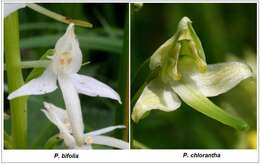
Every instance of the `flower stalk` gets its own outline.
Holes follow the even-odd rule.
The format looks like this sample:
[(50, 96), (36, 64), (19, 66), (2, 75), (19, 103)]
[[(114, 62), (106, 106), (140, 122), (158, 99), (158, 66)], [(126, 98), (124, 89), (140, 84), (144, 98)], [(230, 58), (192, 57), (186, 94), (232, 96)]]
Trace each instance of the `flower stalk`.
[[(46, 68), (48, 66), (49, 62), (48, 60), (35, 60), (33, 61), (23, 61), (19, 64), (21, 64), (21, 68), (23, 69), (34, 68)], [(6, 65), (4, 65), (4, 69), (6, 70)]]
[(4, 17), (5, 17), (18, 10), (22, 8), (28, 7), (33, 10), (41, 14), (56, 20), (64, 23), (69, 24), (73, 23), (76, 25), (84, 27), (92, 28), (93, 25), (90, 23), (86, 21), (74, 19), (67, 17), (66, 17), (62, 15), (49, 10), (37, 4), (31, 3), (5, 3), (4, 6)]
[[(18, 12), (15, 12), (8, 16), (4, 20), (4, 44), (5, 54), (6, 70), (8, 85), (9, 94), (10, 93), (18, 88), (24, 84), (24, 81), (22, 75), (21, 60), (20, 56), (19, 35), (19, 27)], [(19, 149), (26, 148), (27, 144), (27, 97), (20, 97), (10, 101), (11, 119), (11, 130), (13, 142), (13, 147)]]
[(74, 24), (79, 26), (91, 28), (93, 25), (90, 23), (86, 21), (78, 20), (69, 18), (54, 12), (47, 9), (37, 4), (27, 4), (27, 8), (28, 7), (35, 11), (47, 16), (56, 20), (67, 24), (74, 23)]
[[(124, 34), (124, 39), (122, 55), (120, 57), (120, 63), (119, 76), (118, 74), (119, 80), (119, 92), (122, 97), (122, 105), (121, 105), (119, 110), (117, 111), (116, 112), (116, 124), (119, 125), (123, 123), (126, 127), (126, 128), (123, 132), (123, 134), (118, 133), (117, 136), (120, 137), (124, 137), (122, 138), (126, 141), (128, 141), (128, 139), (129, 117), (129, 77), (128, 75), (129, 71), (127, 66), (129, 61), (129, 50), (128, 52), (129, 44), (129, 17), (128, 12), (129, 12), (128, 8), (125, 15)], [(121, 117), (124, 116), (123, 118)]]

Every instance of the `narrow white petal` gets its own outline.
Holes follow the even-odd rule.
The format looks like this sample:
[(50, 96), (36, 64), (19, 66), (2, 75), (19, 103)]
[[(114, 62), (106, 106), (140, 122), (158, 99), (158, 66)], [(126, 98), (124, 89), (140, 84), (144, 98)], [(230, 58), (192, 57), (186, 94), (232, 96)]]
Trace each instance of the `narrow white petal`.
[(41, 76), (37, 78), (30, 81), (10, 94), (8, 97), (9, 100), (20, 96), (33, 95), (40, 95), (44, 94), (49, 93), (57, 89), (57, 87), (56, 80), (57, 82), (56, 76), (50, 69), (49, 67), (48, 67)]
[(14, 12), (18, 10), (19, 9), (26, 7), (26, 4), (24, 3), (4, 3), (4, 17), (5, 17)]
[[(45, 111), (43, 111), (50, 121), (52, 122), (59, 127), (63, 127), (67, 129), (67, 130), (71, 130), (71, 127), (67, 111), (52, 104), (45, 102), (44, 101), (44, 105)], [(58, 124), (59, 123), (61, 124)]]
[[(49, 107), (45, 109), (41, 109), (41, 110), (50, 121), (59, 129), (60, 133), (60, 138), (64, 139), (64, 133), (67, 134), (65, 133), (69, 131), (66, 128), (64, 123), (59, 119), (59, 115), (55, 113), (54, 113)], [(66, 138), (66, 135), (65, 136)]]
[[(61, 133), (62, 132), (69, 132), (69, 131), (66, 126), (64, 122), (63, 121), (65, 115), (66, 117), (66, 115), (60, 112), (58, 111), (60, 110), (55, 110), (56, 106), (53, 105), (48, 103), (45, 103), (45, 109), (42, 109), (42, 111), (51, 122), (57, 126)], [(63, 110), (65, 114), (67, 112)]]
[(122, 149), (129, 149), (129, 144), (126, 142), (119, 139), (117, 139), (112, 137), (104, 136), (94, 136), (92, 137), (93, 139), (93, 144), (96, 144), (109, 146)]
[(71, 130), (70, 123), (69, 123), (67, 111), (64, 110), (52, 104), (45, 102), (44, 101), (44, 105), (45, 109), (42, 109), (42, 111), (51, 122), (57, 126), (60, 132), (60, 137), (65, 140), (64, 141), (67, 147), (70, 148), (75, 148), (77, 145), (75, 140), (73, 136), (70, 134)]
[(85, 138), (87, 136), (94, 136), (104, 134), (112, 131), (116, 129), (121, 129), (126, 127), (123, 125), (118, 125), (116, 126), (112, 126), (104, 128), (90, 132), (85, 134)]
[(52, 59), (53, 61), (52, 65), (56, 73), (74, 73), (78, 72), (81, 66), (82, 62), (82, 54), (79, 45), (78, 41), (74, 32), (74, 24), (70, 24), (67, 29), (65, 34), (56, 42), (55, 49), (55, 54)]
[(157, 79), (154, 79), (145, 87), (141, 95), (137, 101), (133, 109), (132, 118), (135, 122), (137, 122), (141, 119), (142, 119), (144, 114), (149, 111), (155, 109), (161, 110), (167, 112), (175, 110), (181, 105), (181, 102), (178, 97), (171, 88), (170, 88)]
[(83, 138), (84, 134), (83, 136), (84, 127), (82, 115), (80, 102), (78, 94), (69, 76), (67, 75), (58, 75), (58, 79), (59, 85), (61, 89), (64, 100), (68, 114), (71, 124), (72, 129), (72, 133), (76, 140), (79, 145), (83, 143), (84, 139)]
[(252, 73), (248, 65), (238, 62), (229, 62), (227, 63), (223, 63), (208, 65), (208, 71), (204, 73), (201, 73), (195, 72), (190, 75), (191, 80), (196, 84), (196, 86), (201, 93), (209, 97), (218, 95), (226, 92), (234, 87), (238, 84), (243, 80), (251, 76), (253, 74)]
[(120, 103), (121, 103), (121, 100), (119, 94), (110, 87), (107, 85), (89, 76), (82, 75), (76, 74), (72, 74), (71, 76), (73, 84), (79, 93), (84, 94), (90, 96), (97, 96), (110, 98), (116, 100)]

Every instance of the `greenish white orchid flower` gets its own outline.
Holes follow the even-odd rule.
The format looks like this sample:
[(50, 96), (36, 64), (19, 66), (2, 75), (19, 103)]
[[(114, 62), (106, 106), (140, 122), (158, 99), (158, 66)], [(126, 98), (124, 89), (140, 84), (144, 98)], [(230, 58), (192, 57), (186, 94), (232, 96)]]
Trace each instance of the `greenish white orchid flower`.
[(74, 135), (73, 137), (72, 129), (71, 125), (69, 121), (70, 120), (68, 112), (52, 104), (45, 102), (44, 105), (45, 109), (42, 109), (42, 110), (49, 120), (58, 127), (59, 131), (60, 131), (59, 136), (60, 138), (64, 139), (65, 144), (68, 148), (73, 149), (92, 149), (92, 144), (104, 145), (121, 149), (128, 149), (130, 145), (126, 142), (112, 137), (102, 135), (117, 129), (121, 129), (126, 127), (122, 125), (112, 126), (86, 133), (83, 136), (83, 141), (84, 143), (80, 145), (77, 144)]
[(167, 112), (173, 111), (179, 108), (181, 104), (179, 97), (187, 104), (198, 111), (225, 124), (240, 130), (244, 130), (248, 127), (247, 123), (240, 119), (227, 113), (210, 101), (207, 97), (211, 97), (219, 95), (226, 92), (234, 87), (243, 80), (251, 76), (252, 73), (248, 65), (238, 62), (231, 62), (207, 65), (205, 55), (201, 43), (192, 26), (189, 18), (185, 17), (180, 21), (176, 34), (168, 40), (161, 46), (157, 49), (150, 59), (150, 69), (158, 75), (148, 83), (144, 88), (133, 109), (132, 116), (133, 121), (136, 122), (143, 118), (145, 113), (155, 109)]
[(8, 97), (8, 99), (13, 99), (17, 97), (28, 95), (40, 95), (52, 92), (57, 89), (57, 79), (59, 84), (69, 116), (73, 134), (76, 138), (78, 144), (83, 144), (83, 125), (81, 108), (78, 93), (84, 94), (90, 96), (98, 96), (110, 98), (116, 100), (121, 104), (120, 95), (111, 88), (105, 84), (91, 77), (84, 75), (77, 74), (81, 66), (82, 62), (82, 54), (79, 45), (78, 41), (74, 33), (74, 24), (70, 24), (66, 32), (57, 42), (55, 46), (55, 54), (49, 58), (51, 58), (50, 63), (46, 69), (41, 76), (37, 78), (30, 81), (18, 89), (11, 93)]

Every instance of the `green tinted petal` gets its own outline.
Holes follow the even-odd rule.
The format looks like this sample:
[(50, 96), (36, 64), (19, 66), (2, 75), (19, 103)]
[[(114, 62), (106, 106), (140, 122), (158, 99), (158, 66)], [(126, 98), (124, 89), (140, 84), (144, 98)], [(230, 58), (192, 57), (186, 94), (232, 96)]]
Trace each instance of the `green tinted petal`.
[(192, 81), (196, 84), (196, 86), (201, 93), (205, 96), (216, 96), (218, 95), (226, 92), (234, 87), (243, 80), (251, 76), (253, 74), (252, 73), (248, 65), (238, 62), (230, 62), (226, 63), (222, 63), (210, 65), (208, 65), (208, 71), (204, 73), (195, 72), (190, 74), (189, 76)]
[(207, 69), (207, 65), (205, 55), (200, 41), (197, 35), (192, 27), (191, 21), (188, 17), (183, 17), (179, 23), (178, 28), (175, 34), (168, 40), (164, 43), (155, 51), (151, 57), (150, 62), (150, 69), (153, 70), (159, 67), (161, 68), (160, 75), (163, 82), (167, 83), (173, 80), (181, 80), (181, 70), (179, 70), (179, 61), (182, 56), (187, 56), (191, 57), (200, 72), (205, 72)]
[(160, 66), (161, 66), (161, 59), (164, 55), (165, 56), (170, 53), (171, 50), (173, 46), (173, 44), (175, 44), (176, 39), (176, 35), (173, 36), (164, 43), (155, 51), (151, 57), (149, 66), (151, 70), (153, 70)]
[(228, 113), (223, 110), (212, 102), (206, 97), (198, 90), (196, 88), (193, 84), (187, 81), (181, 80), (183, 81), (175, 82), (172, 85), (173, 90), (175, 91), (184, 102), (196, 110), (211, 118), (212, 118), (224, 124), (232, 127), (239, 130), (244, 130), (248, 129), (248, 124), (244, 121), (235, 116)]
[(138, 122), (139, 120), (143, 118), (145, 113), (152, 110), (152, 109), (156, 109), (168, 112), (171, 111), (176, 110), (181, 104), (181, 102), (178, 97), (173, 91), (172, 89), (168, 87), (160, 81), (156, 79), (150, 82), (144, 89), (141, 95), (137, 101), (133, 109), (132, 118), (134, 122)]

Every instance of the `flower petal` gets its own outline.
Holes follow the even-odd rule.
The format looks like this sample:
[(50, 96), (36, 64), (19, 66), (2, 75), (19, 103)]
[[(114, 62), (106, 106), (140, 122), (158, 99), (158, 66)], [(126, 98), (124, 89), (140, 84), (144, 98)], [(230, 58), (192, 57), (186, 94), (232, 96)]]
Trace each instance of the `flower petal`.
[(119, 139), (117, 139), (112, 137), (104, 136), (94, 136), (92, 137), (93, 139), (93, 144), (96, 144), (109, 146), (122, 149), (129, 149), (129, 144), (126, 142)]
[(26, 7), (26, 4), (24, 3), (4, 3), (4, 17), (5, 17), (19, 9)]
[(125, 127), (124, 125), (118, 125), (116, 126), (112, 126), (104, 128), (90, 132), (85, 134), (85, 136), (94, 136), (104, 134), (112, 131), (116, 129), (126, 128)]
[(253, 74), (252, 73), (248, 65), (238, 62), (229, 62), (227, 63), (223, 63), (208, 65), (208, 71), (203, 73), (194, 72), (190, 75), (188, 75), (194, 82), (202, 94), (209, 97), (218, 95), (226, 92), (237, 85), (239, 83), (243, 80), (251, 76)]
[(68, 27), (65, 34), (56, 42), (55, 49), (55, 54), (53, 57), (53, 62), (52, 64), (53, 68), (56, 72), (71, 73), (77, 73), (79, 70), (81, 66), (82, 62), (82, 54), (79, 45), (78, 41), (74, 32), (74, 24), (71, 23)]
[(192, 57), (193, 59), (197, 64), (200, 71), (203, 72), (205, 71), (207, 67), (205, 55), (200, 41), (199, 38), (194, 30), (192, 26), (192, 21), (187, 17), (183, 17), (178, 24), (178, 27), (176, 33), (156, 50), (151, 57), (150, 62), (150, 69), (153, 70), (159, 66), (161, 66), (162, 72), (162, 80), (165, 81), (165, 71), (170, 72), (172, 72), (169, 77), (173, 77), (174, 80), (179, 80), (181, 75), (178, 72), (178, 66), (179, 56), (183, 55)]
[(55, 106), (52, 104), (45, 102), (44, 105), (45, 109), (42, 109), (42, 111), (51, 122), (57, 126), (60, 132), (60, 135), (62, 139), (64, 139), (65, 144), (70, 148), (74, 148), (77, 146), (76, 142), (74, 138), (70, 133), (71, 132), (70, 128), (71, 129), (69, 124), (70, 124), (68, 119), (68, 115), (66, 111), (60, 108)]
[(73, 136), (75, 137), (78, 144), (79, 145), (83, 144), (84, 139), (83, 138), (84, 134), (83, 133), (84, 129), (84, 125), (82, 115), (80, 102), (78, 94), (69, 76), (70, 75), (61, 74), (63, 75), (58, 75), (58, 79), (59, 85), (61, 89), (65, 104), (68, 115), (68, 116), (70, 120), (72, 131)]
[(171, 111), (176, 110), (181, 105), (181, 101), (179, 100), (177, 95), (175, 94), (173, 90), (164, 84), (159, 80), (158, 79), (154, 79), (145, 87), (141, 95), (137, 101), (133, 109), (132, 118), (134, 122), (138, 122), (141, 118), (142, 119), (144, 114), (149, 111), (153, 109), (156, 109), (168, 112)]
[(196, 110), (211, 118), (212, 118), (222, 123), (237, 129), (240, 130), (245, 130), (248, 128), (248, 124), (244, 121), (235, 116), (232, 115), (224, 111), (219, 107), (212, 102), (206, 97), (191, 83), (184, 80), (179, 80), (181, 81), (176, 81), (172, 83), (172, 87), (173, 89), (179, 96), (184, 102)]
[(8, 97), (9, 100), (20, 96), (31, 95), (40, 95), (44, 94), (49, 93), (57, 89), (56, 80), (56, 76), (50, 69), (50, 67), (48, 67), (41, 76), (37, 78), (30, 81), (10, 94)]
[(169, 54), (172, 48), (174, 42), (175, 44), (176, 40), (176, 35), (173, 36), (164, 43), (155, 51), (151, 57), (149, 66), (151, 70), (153, 70), (160, 66), (161, 66), (161, 59), (165, 54)]
[(76, 74), (72, 74), (71, 76), (73, 84), (79, 93), (84, 94), (90, 96), (97, 96), (110, 98), (116, 100), (120, 103), (121, 103), (121, 100), (119, 94), (110, 87), (107, 85), (89, 76), (82, 75)]
[[(62, 129), (62, 130), (66, 128), (66, 131), (67, 130), (71, 130), (71, 127), (67, 111), (52, 104), (47, 102), (44, 102), (44, 108), (45, 108), (43, 112), (44, 112), (48, 119), (57, 126), (57, 127)], [(64, 126), (65, 128), (63, 128)]]

